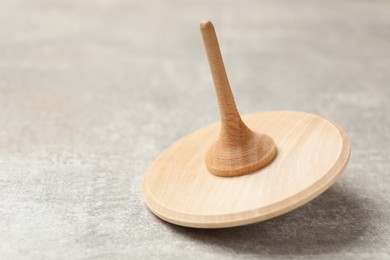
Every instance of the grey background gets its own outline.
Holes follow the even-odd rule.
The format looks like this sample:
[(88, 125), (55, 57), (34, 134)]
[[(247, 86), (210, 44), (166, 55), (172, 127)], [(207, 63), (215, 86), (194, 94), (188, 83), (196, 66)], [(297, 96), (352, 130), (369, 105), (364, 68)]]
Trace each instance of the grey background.
[[(390, 1), (331, 0), (327, 1), (284, 0), (254, 1), (138, 1), (124, 0), (102, 1), (1, 0), (0, 13), (0, 258), (5, 259), (95, 259), (157, 258), (166, 259), (271, 258), (390, 259), (389, 175), (390, 131)], [(213, 21), (217, 29), (227, 69), (239, 109), (242, 114), (270, 110), (294, 110), (311, 112), (333, 119), (345, 128), (351, 140), (352, 154), (349, 165), (344, 174), (332, 188), (310, 203), (288, 214), (265, 222), (243, 227), (220, 230), (200, 230), (177, 227), (159, 220), (150, 213), (143, 204), (140, 189), (142, 176), (155, 157), (176, 140), (197, 129), (218, 119), (217, 105), (198, 29), (199, 22), (207, 18)]]

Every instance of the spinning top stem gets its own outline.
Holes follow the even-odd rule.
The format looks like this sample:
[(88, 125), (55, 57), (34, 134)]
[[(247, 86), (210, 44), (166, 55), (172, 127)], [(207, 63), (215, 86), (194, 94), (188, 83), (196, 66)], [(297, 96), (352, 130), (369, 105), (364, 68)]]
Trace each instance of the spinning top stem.
[(266, 135), (254, 132), (248, 128), (242, 120), (236, 106), (227, 76), (214, 27), (210, 21), (204, 21), (200, 23), (200, 28), (209, 65), (218, 101), (221, 120), (221, 127), (218, 141), (208, 150), (205, 161), (208, 169), (212, 174), (220, 176), (235, 176), (247, 174), (259, 169), (270, 163), (274, 158), (276, 154), (276, 148), (272, 138)]

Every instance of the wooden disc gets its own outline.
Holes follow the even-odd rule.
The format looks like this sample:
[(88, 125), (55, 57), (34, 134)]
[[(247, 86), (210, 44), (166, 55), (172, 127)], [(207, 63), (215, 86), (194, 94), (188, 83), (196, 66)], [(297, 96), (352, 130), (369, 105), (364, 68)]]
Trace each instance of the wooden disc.
[(148, 170), (143, 181), (142, 190), (145, 202), (151, 211), (159, 217), (169, 222), (183, 226), (202, 228), (217, 228), (238, 226), (258, 222), (275, 217), (292, 210), (310, 201), (331, 186), (346, 166), (349, 158), (350, 146), (348, 138), (343, 129), (333, 122), (316, 115), (299, 112), (262, 112), (243, 116), (243, 121), (254, 131), (263, 133), (272, 137), (277, 147), (278, 154), (272, 163), (256, 172), (246, 175), (234, 177), (220, 177), (209, 173), (205, 165), (205, 155), (209, 147), (218, 139), (220, 123), (215, 123), (186, 136), (171, 146), (156, 159)]

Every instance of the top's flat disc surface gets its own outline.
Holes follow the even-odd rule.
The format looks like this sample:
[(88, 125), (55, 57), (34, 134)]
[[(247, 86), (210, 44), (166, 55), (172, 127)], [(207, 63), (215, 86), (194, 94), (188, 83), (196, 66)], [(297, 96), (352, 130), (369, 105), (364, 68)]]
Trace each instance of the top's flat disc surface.
[(316, 115), (298, 112), (262, 112), (243, 116), (243, 120), (252, 130), (271, 136), (276, 144), (277, 148), (277, 155), (273, 162), (264, 168), (251, 174), (235, 177), (219, 177), (209, 173), (206, 168), (204, 161), (207, 149), (217, 140), (219, 132), (219, 123), (212, 124), (185, 137), (174, 144), (161, 154), (153, 163), (144, 177), (142, 190), (145, 201), (150, 210), (159, 217), (169, 222), (183, 226), (207, 228), (216, 228), (237, 226), (265, 220), (282, 214), (297, 208), (325, 191), (336, 179), (345, 167), (348, 161), (350, 149), (349, 141), (344, 131), (339, 126), (332, 122)]

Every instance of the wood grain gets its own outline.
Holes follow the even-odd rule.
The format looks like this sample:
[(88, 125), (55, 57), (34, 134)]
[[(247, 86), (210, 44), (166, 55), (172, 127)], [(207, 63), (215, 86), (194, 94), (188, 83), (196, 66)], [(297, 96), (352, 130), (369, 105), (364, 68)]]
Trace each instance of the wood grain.
[(265, 220), (283, 214), (300, 206), (319, 195), (331, 185), (341, 173), (347, 164), (349, 158), (350, 148), (349, 140), (343, 129), (333, 122), (316, 115), (299, 112), (285, 112), (263, 112), (244, 116), (243, 121), (252, 129), (273, 137), (275, 142), (278, 146), (278, 155), (271, 164), (257, 172), (241, 176), (228, 178), (216, 176), (209, 173), (204, 162), (204, 157), (210, 147), (218, 138), (218, 130), (221, 123), (215, 123), (190, 134), (171, 146), (156, 159), (148, 170), (144, 178), (142, 188), (144, 199), (150, 210), (159, 217), (174, 224), (191, 227), (206, 228), (216, 228), (237, 226)]
[(206, 155), (205, 162), (208, 170), (215, 175), (228, 177), (241, 175), (250, 173), (263, 167), (270, 163), (274, 158), (276, 154), (276, 147), (271, 137), (260, 133), (256, 133), (249, 129), (243, 121), (237, 109), (225, 69), (222, 58), (216, 33), (213, 24), (209, 21), (203, 21), (200, 25), (200, 29), (214, 84), (219, 106), (221, 121), (220, 135), (217, 141), (211, 146)]

